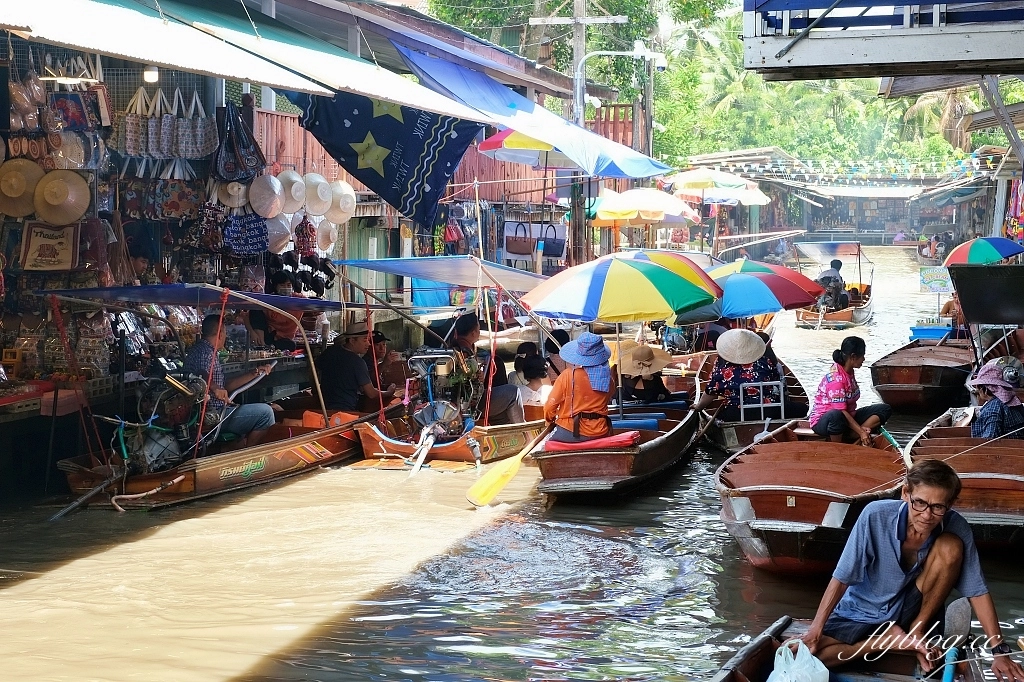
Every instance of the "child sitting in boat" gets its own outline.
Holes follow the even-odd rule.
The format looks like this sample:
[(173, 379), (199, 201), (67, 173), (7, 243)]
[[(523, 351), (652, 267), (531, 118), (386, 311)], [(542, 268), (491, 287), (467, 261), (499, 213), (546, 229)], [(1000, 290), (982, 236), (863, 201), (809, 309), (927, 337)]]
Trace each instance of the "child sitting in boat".
[(601, 336), (586, 331), (576, 339), (563, 345), (560, 351), (561, 359), (573, 366), (560, 374), (553, 385), (544, 409), (545, 420), (556, 423), (550, 440), (565, 442), (581, 442), (611, 435), (612, 427), (608, 412), (608, 404), (617, 389), (608, 362), (612, 353)]
[(991, 363), (982, 366), (975, 378), (967, 382), (968, 387), (975, 389), (980, 407), (971, 424), (971, 436), (975, 438), (1005, 438), (1024, 439), (1024, 406), (1015, 393), (1013, 385), (1005, 380), (1002, 366)]

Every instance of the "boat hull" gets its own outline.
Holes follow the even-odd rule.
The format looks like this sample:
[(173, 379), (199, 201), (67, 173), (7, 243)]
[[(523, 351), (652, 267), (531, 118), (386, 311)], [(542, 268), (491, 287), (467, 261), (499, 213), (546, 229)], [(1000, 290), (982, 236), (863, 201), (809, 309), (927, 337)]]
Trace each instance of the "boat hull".
[[(516, 455), (544, 429), (545, 423), (542, 419), (519, 424), (491, 426), (476, 426), (468, 433), (453, 441), (446, 443), (435, 443), (427, 454), (425, 461), (438, 460), (448, 461), (475, 462), (475, 455), (468, 442), (471, 437), (476, 439), (479, 444), (482, 464)], [(356, 426), (364, 456), (369, 459), (376, 458), (408, 458), (415, 454), (416, 443), (389, 437), (382, 432), (377, 424), (367, 423)]]
[(970, 374), (973, 361), (973, 351), (965, 344), (949, 343), (945, 345), (924, 342), (917, 340), (880, 358), (871, 367), (872, 383), (883, 400), (899, 412), (922, 414), (937, 413), (951, 407), (968, 405), (969, 399), (964, 383)]
[[(632, 448), (552, 452), (534, 451), (533, 456), (537, 462), (542, 478), (537, 487), (540, 492), (557, 496), (578, 495), (596, 496), (622, 494), (652, 480), (690, 457), (690, 447), (698, 434), (699, 414), (693, 411), (666, 410), (667, 420), (659, 421), (659, 431), (642, 431), (642, 442)], [(657, 404), (645, 406), (646, 411), (657, 410)]]
[(827, 312), (822, 316), (815, 307), (800, 308), (796, 310), (796, 324), (797, 328), (814, 329), (825, 329), (842, 330), (852, 327), (865, 325), (870, 321), (873, 315), (873, 301), (870, 296), (864, 303), (856, 307), (852, 306), (841, 310)]
[[(104, 491), (111, 495), (133, 495), (145, 493), (175, 480), (180, 476), (181, 480), (145, 498), (120, 502), (122, 507), (145, 509), (181, 503), (218, 494), (242, 489), (297, 475), (360, 456), (361, 450), (354, 431), (350, 426), (325, 429), (274, 426), (267, 436), (272, 438), (274, 429), (282, 429), (300, 433), (290, 438), (239, 450), (191, 460), (166, 471), (130, 476), (109, 485)], [(72, 494), (83, 495), (103, 483), (112, 473), (111, 469), (88, 454), (59, 461), (57, 467), (65, 473)]]

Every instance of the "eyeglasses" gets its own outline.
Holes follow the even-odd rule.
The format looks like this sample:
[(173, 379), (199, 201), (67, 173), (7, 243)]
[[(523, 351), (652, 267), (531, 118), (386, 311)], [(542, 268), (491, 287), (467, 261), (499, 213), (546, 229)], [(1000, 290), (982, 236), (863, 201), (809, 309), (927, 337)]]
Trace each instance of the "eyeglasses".
[(949, 509), (948, 505), (936, 503), (934, 504), (930, 504), (923, 500), (910, 496), (910, 504), (913, 509), (918, 512), (923, 512), (928, 509), (934, 516), (944, 516)]

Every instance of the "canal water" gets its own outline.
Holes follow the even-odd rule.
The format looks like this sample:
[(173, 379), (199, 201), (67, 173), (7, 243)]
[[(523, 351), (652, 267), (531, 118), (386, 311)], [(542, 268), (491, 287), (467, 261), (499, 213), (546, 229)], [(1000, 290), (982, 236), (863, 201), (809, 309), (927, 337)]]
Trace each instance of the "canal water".
[[(437, 530), (451, 533), (461, 523), (469, 534), (453, 548), (405, 570), (401, 560), (422, 555), (432, 528), (412, 524), (388, 549), (387, 583), (342, 608), (328, 608), (344, 580), (374, 577), (344, 575), (346, 567), (389, 527), (389, 515), (369, 504), (345, 506), (342, 470), (262, 492), (160, 513), (120, 516), (96, 509), (72, 517), (55, 530), (39, 521), (47, 515), (33, 507), (0, 511), (0, 614), (17, 613), (18, 629), (6, 627), (0, 650), (8, 662), (29, 650), (34, 658), (31, 679), (163, 679), (265, 681), (320, 680), (496, 681), (501, 680), (705, 680), (743, 644), (783, 614), (810, 618), (826, 581), (789, 580), (751, 569), (719, 521), (712, 476), (724, 455), (700, 450), (693, 460), (661, 484), (614, 506), (548, 506), (536, 494), (506, 515), (487, 518), (446, 515)], [(912, 251), (881, 247), (867, 250), (875, 265), (875, 322), (856, 331), (867, 339), (869, 361), (903, 344), (915, 319), (935, 314), (936, 296), (918, 293), (917, 267)], [(789, 312), (778, 318), (774, 348), (811, 390), (846, 332), (798, 330)], [(985, 560), (986, 572), (1009, 640), (1024, 632), (1024, 601), (1019, 564), (1005, 557)], [(255, 526), (267, 529), (259, 538), (259, 555), (239, 572), (230, 555)], [(252, 628), (302, 633), (253, 657)], [(132, 624), (151, 624), (165, 612), (166, 641), (145, 640)], [(331, 513), (360, 520), (361, 536), (332, 533)], [(52, 651), (30, 646), (25, 628), (54, 633)], [(186, 651), (179, 665), (154, 675), (153, 658), (172, 656)], [(236, 657), (202, 654), (237, 640), (248, 649)], [(103, 622), (110, 632), (78, 633), (67, 622)], [(866, 402), (875, 401), (867, 366), (858, 373)], [(116, 575), (153, 572), (145, 587)], [(907, 420), (892, 423), (899, 434), (910, 434), (919, 423)], [(226, 513), (213, 535), (203, 517)], [(396, 489), (381, 488), (381, 510)], [(188, 603), (162, 603), (170, 591)], [(73, 674), (76, 656), (89, 676)], [(93, 665), (98, 658), (118, 661), (105, 668)], [(74, 649), (75, 639), (87, 637), (90, 645)], [(311, 586), (289, 600), (296, 585)], [(24, 572), (34, 565), (46, 567), (37, 574)], [(306, 510), (296, 521), (295, 507)]]

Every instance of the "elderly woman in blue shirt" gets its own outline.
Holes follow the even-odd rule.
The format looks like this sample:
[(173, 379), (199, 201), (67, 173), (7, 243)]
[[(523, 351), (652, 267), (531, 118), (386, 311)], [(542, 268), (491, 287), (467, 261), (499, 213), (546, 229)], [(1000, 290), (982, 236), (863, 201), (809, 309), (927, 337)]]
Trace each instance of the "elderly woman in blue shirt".
[(1001, 367), (994, 364), (985, 364), (979, 371), (976, 377), (968, 382), (968, 386), (974, 388), (981, 407), (971, 424), (971, 437), (992, 439), (1002, 437), (1020, 439), (1024, 439), (1024, 406), (1015, 393), (1013, 385), (1006, 381)]
[(942, 634), (934, 625), (953, 586), (970, 601), (987, 639), (987, 645), (996, 656), (991, 667), (998, 681), (1024, 680), (1024, 668), (1004, 655), (1011, 649), (1003, 640), (994, 604), (985, 582), (970, 527), (964, 518), (951, 508), (962, 487), (957, 473), (944, 461), (929, 459), (916, 462), (907, 474), (901, 500), (874, 501), (866, 506), (857, 520), (808, 631), (802, 638), (814, 654), (830, 667), (897, 649), (915, 651), (922, 668), (926, 672), (940, 664), (942, 653), (935, 648)]

